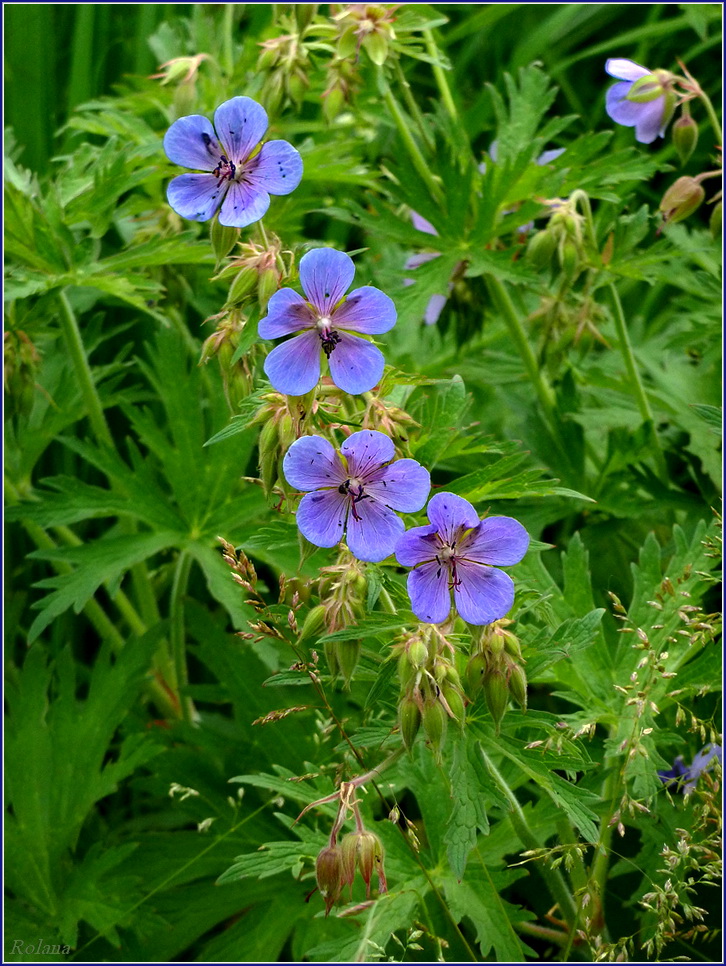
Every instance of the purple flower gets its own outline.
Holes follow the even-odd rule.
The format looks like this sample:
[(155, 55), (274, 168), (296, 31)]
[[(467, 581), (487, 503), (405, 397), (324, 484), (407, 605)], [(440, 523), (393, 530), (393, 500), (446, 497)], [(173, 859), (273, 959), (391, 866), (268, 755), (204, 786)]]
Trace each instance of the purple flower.
[[(663, 85), (659, 77), (660, 72), (653, 72), (629, 60), (620, 58), (611, 58), (606, 63), (605, 68), (606, 72), (620, 81), (609, 88), (606, 95), (606, 111), (610, 118), (619, 124), (628, 127), (635, 127), (637, 141), (641, 143), (651, 143), (659, 136), (663, 137), (674, 108), (674, 96)], [(652, 99), (637, 102), (628, 98), (636, 81), (649, 75), (653, 75), (655, 87), (650, 96), (657, 94)], [(660, 97), (656, 92), (659, 85), (662, 92)]]
[(393, 301), (377, 288), (369, 286), (358, 288), (345, 297), (345, 293), (353, 281), (355, 270), (353, 261), (347, 254), (326, 247), (310, 251), (301, 259), (299, 267), (300, 280), (306, 299), (290, 288), (281, 289), (269, 299), (267, 316), (260, 321), (258, 331), (261, 338), (274, 339), (301, 331), (302, 333), (274, 348), (265, 360), (264, 369), (274, 388), (285, 395), (303, 395), (313, 388), (320, 377), (321, 351), (328, 357), (331, 379), (343, 391), (356, 395), (371, 390), (383, 376), (384, 356), (375, 345), (354, 333), (377, 334), (388, 332), (395, 324), (397, 316)]
[[(430, 298), (424, 314), (424, 323), (431, 326), (437, 322), (449, 296), (434, 293)], [(440, 256), (440, 252), (426, 252), (413, 255), (406, 261), (404, 268), (408, 270), (416, 269), (421, 265)], [(430, 222), (415, 211), (411, 209), (411, 220), (415, 229), (438, 237), (438, 232)], [(411, 279), (403, 279), (404, 286), (414, 284), (415, 280)], [(448, 283), (448, 291), (452, 291), (453, 285)]]
[(431, 525), (410, 529), (398, 542), (395, 553), (400, 565), (414, 567), (408, 578), (408, 589), (413, 611), (420, 620), (435, 624), (445, 621), (451, 612), (451, 590), (456, 610), (466, 622), (476, 625), (489, 624), (505, 616), (513, 604), (514, 586), (510, 576), (494, 567), (513, 565), (522, 559), (529, 545), (529, 536), (521, 524), (510, 517), (492, 517), (481, 519), (470, 503), (457, 495), (445, 492), (436, 494), (429, 503), (427, 511)]
[(181, 216), (196, 221), (208, 221), (221, 206), (219, 221), (221, 225), (243, 228), (261, 219), (269, 208), (270, 194), (284, 195), (293, 191), (300, 183), (303, 167), (300, 155), (288, 142), (282, 140), (268, 141), (256, 152), (257, 147), (268, 127), (268, 119), (264, 108), (249, 97), (237, 96), (219, 105), (214, 116), (214, 126), (202, 115), (185, 116), (174, 122), (166, 133), (163, 144), (167, 157), (176, 164), (208, 172), (204, 174), (183, 174), (173, 179), (167, 188), (167, 198), (171, 207)]
[(391, 439), (378, 431), (362, 430), (351, 435), (341, 446), (342, 460), (328, 439), (316, 436), (301, 437), (290, 446), (283, 461), (284, 473), (289, 485), (306, 492), (297, 511), (297, 525), (305, 538), (319, 547), (333, 547), (345, 536), (351, 553), (360, 560), (378, 562), (389, 556), (406, 528), (394, 511), (415, 512), (423, 507), (430, 491), (430, 474), (414, 459), (393, 460), (395, 448)]
[(678, 791), (689, 794), (695, 789), (698, 780), (703, 773), (711, 770), (716, 763), (722, 766), (722, 748), (716, 744), (710, 744), (703, 748), (694, 758), (691, 766), (685, 766), (683, 757), (679, 756), (674, 760), (673, 769), (658, 771), (658, 776), (667, 786), (675, 785)]

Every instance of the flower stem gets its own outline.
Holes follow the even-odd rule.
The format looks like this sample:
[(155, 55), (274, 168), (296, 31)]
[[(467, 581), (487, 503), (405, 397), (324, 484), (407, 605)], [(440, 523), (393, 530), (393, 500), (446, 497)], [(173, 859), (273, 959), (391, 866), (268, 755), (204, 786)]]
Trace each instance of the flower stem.
[(171, 644), (174, 662), (176, 681), (176, 688), (183, 718), (188, 724), (192, 724), (194, 717), (194, 708), (190, 697), (182, 693), (183, 689), (188, 685), (188, 675), (186, 659), (186, 643), (184, 609), (184, 598), (186, 594), (193, 559), (189, 551), (182, 551), (178, 558), (174, 572), (170, 603), (171, 626), (170, 631)]
[[(482, 747), (479, 747), (487, 768), (510, 805), (509, 817), (516, 834), (527, 850), (541, 850), (541, 844), (530, 830), (525, 816), (514, 793)], [(577, 910), (575, 902), (559, 869), (553, 869), (546, 858), (536, 866), (545, 881), (553, 899), (557, 902), (561, 913), (570, 928), (574, 928), (577, 916)]]
[(93, 430), (98, 442), (109, 447), (114, 443), (105, 416), (102, 405), (95, 386), (76, 318), (65, 291), (60, 289), (58, 296), (61, 309), (61, 324), (66, 347), (72, 360), (76, 376), (79, 383), (87, 411)]
[(233, 44), (234, 3), (228, 3), (224, 5), (223, 16), (222, 41), (222, 61), (224, 69), (228, 76), (232, 75), (234, 67)]
[(378, 71), (378, 86), (416, 171), (425, 183), (433, 199), (440, 203), (443, 199), (443, 191), (432, 175), (426, 162), (418, 146), (411, 133), (405, 117), (389, 86), (381, 69)]
[(432, 151), (434, 148), (433, 138), (425, 125), (424, 119), (420, 109), (411, 91), (411, 87), (401, 67), (399, 60), (395, 60), (395, 71), (397, 80), (403, 94), (407, 106), (410, 113), (415, 120), (423, 141), (428, 150)]
[[(457, 111), (448, 83), (445, 73), (438, 61), (432, 64), (433, 73), (445, 107), (450, 116), (453, 120), (457, 120), (458, 116)], [(439, 59), (439, 52), (430, 29), (424, 29), (422, 32), (428, 54), (436, 61)]]
[(723, 145), (723, 138), (721, 126), (718, 117), (711, 101), (707, 94), (701, 89), (698, 96), (704, 106), (715, 135), (717, 144)]
[(614, 311), (613, 315), (620, 349), (629, 378), (629, 382), (643, 421), (649, 426), (654, 445), (655, 458), (660, 472), (664, 474), (664, 479), (667, 472), (665, 460), (657, 434), (653, 414), (648, 400), (637, 368), (622, 306), (615, 284), (611, 282), (609, 286)]

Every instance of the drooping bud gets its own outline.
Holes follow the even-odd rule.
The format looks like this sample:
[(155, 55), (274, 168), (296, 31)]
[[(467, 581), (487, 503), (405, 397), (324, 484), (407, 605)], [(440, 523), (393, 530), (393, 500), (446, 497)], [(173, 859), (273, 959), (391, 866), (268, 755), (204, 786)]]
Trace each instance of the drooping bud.
[(487, 661), (484, 654), (478, 653), (471, 658), (468, 663), (465, 672), (466, 689), (469, 697), (473, 700), (483, 685), (484, 676), (487, 668)]
[(509, 688), (504, 674), (498, 668), (488, 669), (484, 677), (483, 685), (486, 702), (495, 724), (496, 732), (499, 735), (500, 724), (505, 714), (509, 698)]
[(429, 742), (433, 750), (436, 761), (441, 762), (441, 749), (445, 740), (448, 718), (445, 710), (438, 700), (425, 703), (422, 715), (423, 727)]
[(326, 917), (339, 897), (343, 886), (343, 865), (341, 848), (336, 845), (329, 845), (318, 854), (316, 861), (316, 877), (319, 890), (325, 902), (326, 908)]
[(699, 182), (694, 177), (684, 176), (676, 180), (665, 193), (661, 201), (659, 208), (663, 216), (664, 223), (676, 223), (682, 221), (698, 209), (705, 197), (705, 191)]
[(709, 227), (711, 234), (714, 239), (718, 238), (722, 231), (722, 203), (720, 200), (714, 207), (709, 220)]
[(451, 684), (445, 682), (441, 690), (441, 696), (446, 703), (446, 705), (459, 726), (463, 727), (465, 721), (466, 715), (464, 699), (460, 689)]
[(325, 605), (319, 604), (310, 609), (307, 614), (303, 623), (298, 639), (300, 644), (314, 642), (321, 634), (325, 626)]
[(679, 157), (681, 165), (685, 165), (692, 154), (697, 144), (699, 131), (696, 123), (689, 114), (683, 113), (673, 125), (672, 134), (674, 146)]
[(527, 678), (524, 670), (519, 664), (512, 664), (509, 677), (509, 689), (512, 696), (525, 712), (527, 708)]
[(336, 642), (330, 641), (326, 641), (324, 644), (324, 651), (331, 679), (335, 680), (340, 673), (340, 666), (338, 660), (338, 654)]
[(548, 267), (552, 260), (556, 248), (557, 242), (554, 234), (546, 229), (543, 229), (534, 234), (530, 239), (527, 248), (526, 257), (536, 269), (542, 270)]
[(262, 427), (258, 443), (259, 459), (259, 470), (266, 498), (270, 496), (278, 478), (279, 433), (278, 428), (278, 422), (271, 420)]
[(362, 649), (362, 645), (360, 641), (339, 641), (336, 646), (338, 663), (345, 685), (349, 686), (351, 680), (359, 661)]
[(370, 899), (370, 884), (374, 871), (379, 871), (379, 884), (383, 860), (383, 848), (379, 838), (376, 834), (366, 830), (360, 830), (346, 834), (341, 845), (343, 871), (342, 876), (344, 884), (352, 885), (354, 879), (356, 866), (360, 871), (366, 886), (366, 897)]
[(409, 752), (412, 750), (415, 739), (421, 724), (421, 713), (418, 702), (411, 696), (406, 696), (402, 700), (399, 706), (399, 725), (404, 745)]

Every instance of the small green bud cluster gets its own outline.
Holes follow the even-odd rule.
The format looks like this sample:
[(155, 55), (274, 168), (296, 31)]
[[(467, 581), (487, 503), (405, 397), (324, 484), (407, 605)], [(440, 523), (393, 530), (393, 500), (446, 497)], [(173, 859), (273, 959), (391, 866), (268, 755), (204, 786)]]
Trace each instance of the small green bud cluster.
[(401, 691), (399, 706), (399, 726), (405, 747), (410, 751), (422, 724), (427, 740), (438, 762), (445, 741), (449, 718), (453, 719), (462, 728), (465, 722), (465, 700), (460, 678), (452, 658), (451, 647), (435, 626), (426, 627), (398, 646), (398, 669)]
[(484, 628), (467, 665), (465, 675), (467, 694), (473, 702), (482, 690), (486, 703), (495, 724), (497, 735), (511, 696), (526, 712), (527, 702), (527, 678), (522, 665), (523, 661), (518, 638), (507, 628), (512, 622), (505, 618)]
[(201, 53), (196, 55), (178, 57), (166, 62), (159, 67), (159, 73), (150, 75), (149, 79), (161, 79), (161, 87), (170, 83), (174, 85), (173, 106), (173, 112), (177, 118), (193, 112), (197, 99), (196, 83), (201, 63), (205, 60), (213, 60), (207, 53)]
[[(212, 281), (232, 279), (225, 307), (239, 306), (256, 297), (260, 307), (260, 313), (263, 314), (270, 298), (279, 288), (285, 274), (281, 254), (281, 243), (279, 238), (273, 234), (266, 247), (252, 242), (240, 243), (240, 253), (232, 259), (213, 277)], [(239, 236), (239, 229), (221, 226), (215, 217), (210, 230), (212, 244), (219, 263), (231, 250)]]
[(302, 38), (302, 33), (291, 26), (291, 32), (265, 41), (261, 44), (262, 50), (258, 59), (257, 67), (259, 72), (267, 74), (260, 96), (263, 105), (271, 113), (277, 113), (286, 98), (299, 108), (310, 85), (307, 74), (310, 63), (308, 50)]
[(328, 66), (327, 77), (327, 85), (323, 95), (323, 112), (328, 122), (332, 123), (343, 111), (350, 102), (356, 88), (357, 76), (354, 63), (349, 59), (336, 57)]
[(220, 367), (226, 399), (232, 412), (236, 412), (241, 402), (249, 396), (252, 391), (254, 381), (253, 377), (254, 365), (259, 349), (253, 346), (250, 351), (239, 358), (235, 358), (246, 327), (248, 323), (248, 319), (239, 307), (233, 306), (205, 320), (205, 322), (216, 321), (216, 329), (203, 343), (199, 366), (208, 363), (212, 357), (216, 357)]
[(392, 24), (394, 9), (390, 5), (374, 4), (350, 4), (340, 13), (332, 18), (340, 24), (340, 32), (337, 45), (337, 56), (343, 59), (357, 59), (362, 46), (375, 65), (381, 66), (385, 63), (391, 48), (391, 44), (396, 38)]
[[(364, 615), (366, 609), (367, 583), (362, 563), (345, 550), (341, 554), (335, 566), (323, 568), (320, 593), (322, 602), (322, 627), (329, 634), (347, 627), (355, 626)], [(325, 641), (324, 648), (327, 663), (332, 678), (341, 677), (347, 689), (360, 659), (362, 645), (359, 640)], [(320, 620), (319, 613), (315, 620)]]
[(559, 267), (568, 283), (573, 283), (586, 263), (586, 255), (582, 227), (585, 219), (576, 209), (575, 204), (569, 200), (555, 199), (546, 203), (552, 212), (546, 227), (532, 235), (527, 248), (527, 257), (536, 268), (544, 270), (556, 259)]

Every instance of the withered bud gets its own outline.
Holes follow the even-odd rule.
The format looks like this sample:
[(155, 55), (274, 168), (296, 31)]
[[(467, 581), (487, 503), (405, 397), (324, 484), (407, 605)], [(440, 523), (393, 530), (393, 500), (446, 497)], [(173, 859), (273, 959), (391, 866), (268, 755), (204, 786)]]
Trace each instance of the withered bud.
[(344, 883), (343, 876), (343, 865), (341, 848), (336, 845), (330, 845), (321, 850), (316, 859), (316, 877), (319, 890), (325, 902), (327, 917), (332, 907), (339, 898)]
[(662, 214), (664, 223), (676, 223), (685, 219), (698, 209), (705, 197), (705, 191), (699, 182), (694, 177), (684, 176), (675, 181), (665, 193), (658, 208)]

